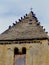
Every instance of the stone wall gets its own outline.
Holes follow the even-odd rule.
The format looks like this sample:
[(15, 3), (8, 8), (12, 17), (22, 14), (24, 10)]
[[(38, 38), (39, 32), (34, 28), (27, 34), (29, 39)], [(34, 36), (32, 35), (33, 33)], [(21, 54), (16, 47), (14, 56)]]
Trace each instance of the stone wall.
[(25, 44), (26, 43), (22, 44), (14, 44), (12, 41), (12, 44), (5, 44), (1, 45), (0, 43), (0, 65), (14, 65), (14, 49), (16, 46), (19, 50), (20, 51), (22, 52), (22, 48), (25, 47), (26, 47), (26, 65), (49, 65), (49, 48), (48, 41), (46, 40), (43, 40), (39, 41), (43, 43), (33, 43), (27, 44), (29, 43)]

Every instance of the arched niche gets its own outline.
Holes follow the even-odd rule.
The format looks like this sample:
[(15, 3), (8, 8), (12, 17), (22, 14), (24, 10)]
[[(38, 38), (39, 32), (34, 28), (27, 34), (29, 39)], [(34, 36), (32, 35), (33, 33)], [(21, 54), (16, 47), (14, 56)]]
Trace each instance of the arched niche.
[(15, 55), (19, 54), (19, 50), (16, 46), (14, 49), (14, 55)]
[(26, 47), (23, 47), (22, 50), (22, 54), (26, 54)]

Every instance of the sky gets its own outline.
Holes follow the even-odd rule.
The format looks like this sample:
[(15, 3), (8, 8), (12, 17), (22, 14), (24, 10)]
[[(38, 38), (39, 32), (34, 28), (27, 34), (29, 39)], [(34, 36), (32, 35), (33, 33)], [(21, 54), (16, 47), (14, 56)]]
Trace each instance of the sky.
[(8, 29), (9, 25), (13, 25), (11, 24), (16, 22), (14, 21), (18, 21), (19, 18), (22, 17), (27, 13), (27, 15), (30, 11), (32, 7), (32, 11), (36, 14), (36, 18), (37, 17), (39, 22), (40, 22), (43, 27), (44, 25), (45, 30), (46, 28), (45, 32), (48, 32), (48, 36), (49, 34), (49, 0), (0, 0), (0, 34), (7, 29)]

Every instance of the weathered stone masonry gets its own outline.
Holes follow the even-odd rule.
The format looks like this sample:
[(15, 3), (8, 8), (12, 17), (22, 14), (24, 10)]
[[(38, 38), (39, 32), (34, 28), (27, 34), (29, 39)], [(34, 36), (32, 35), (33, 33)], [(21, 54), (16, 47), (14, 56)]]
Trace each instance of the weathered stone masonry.
[[(19, 63), (21, 61), (22, 63), (22, 65), (49, 65), (49, 44), (47, 32), (43, 31), (46, 29), (43, 29), (43, 25), (42, 27), (35, 16), (35, 15), (32, 11), (28, 14), (26, 14), (26, 15), (23, 19), (21, 16), (21, 20), (19, 19), (20, 22), (19, 22), (15, 24), (12, 25), (15, 25), (11, 27), (10, 25), (9, 29), (4, 32), (0, 35), (0, 65), (18, 65), (18, 61)], [(25, 61), (23, 61), (20, 60), (22, 59)], [(21, 63), (19, 64), (21, 65)]]

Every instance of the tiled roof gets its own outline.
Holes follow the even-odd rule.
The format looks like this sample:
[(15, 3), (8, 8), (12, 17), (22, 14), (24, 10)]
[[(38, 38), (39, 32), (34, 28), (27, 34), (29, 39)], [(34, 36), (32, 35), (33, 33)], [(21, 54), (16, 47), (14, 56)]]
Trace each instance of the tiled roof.
[(14, 22), (12, 27), (10, 26), (9, 25), (9, 29), (4, 32), (0, 35), (0, 40), (9, 40), (22, 39), (37, 39), (48, 38), (48, 36), (46, 32), (45, 33), (45, 29), (42, 28), (44, 27), (40, 25), (40, 22), (38, 22), (37, 18), (36, 18), (34, 13), (31, 11), (30, 13), (25, 15), (23, 19), (22, 16), (20, 21), (20, 18), (18, 23), (17, 21), (15, 25)]

